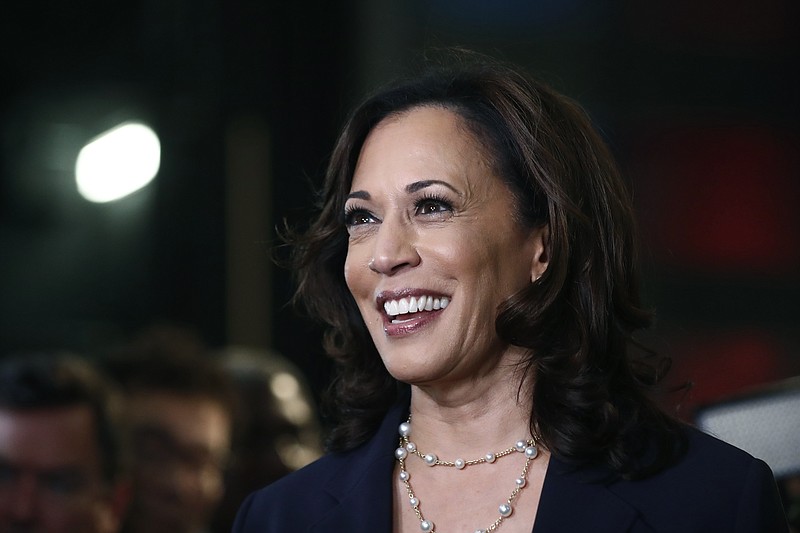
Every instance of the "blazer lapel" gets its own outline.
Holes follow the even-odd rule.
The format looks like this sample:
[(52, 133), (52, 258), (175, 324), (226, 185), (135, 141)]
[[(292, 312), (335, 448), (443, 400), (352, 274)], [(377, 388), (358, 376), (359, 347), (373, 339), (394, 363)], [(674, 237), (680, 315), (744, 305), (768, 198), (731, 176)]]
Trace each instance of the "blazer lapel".
[[(340, 468), (333, 470), (329, 478), (321, 483), (334, 502), (330, 508), (309, 531), (316, 533), (329, 533), (333, 531), (368, 531), (376, 533), (390, 533), (392, 529), (392, 483), (386, 483), (392, 477), (395, 464), (393, 452), (397, 445), (397, 426), (407, 417), (408, 407), (407, 402), (400, 402), (389, 411), (375, 436), (359, 448), (343, 456)], [(590, 482), (592, 471), (572, 468), (551, 456), (541, 496), (533, 533), (566, 533), (591, 531), (595, 533), (622, 533), (630, 531), (634, 525), (643, 527), (635, 509), (609, 491), (604, 482)]]
[(632, 507), (609, 491), (603, 482), (591, 482), (587, 471), (580, 469), (575, 470), (555, 458), (551, 457), (542, 492), (534, 526), (533, 533), (565, 533), (590, 531), (594, 533), (622, 533), (630, 531), (637, 520), (638, 512)]
[[(378, 533), (392, 531), (392, 484), (386, 481), (392, 477), (394, 466), (393, 450), (396, 446), (396, 427), (403, 420), (400, 409), (388, 416), (374, 438), (357, 451), (358, 459), (344, 462), (325, 484), (325, 489), (336, 502), (310, 531), (317, 533), (329, 533), (333, 531), (368, 531)], [(631, 531), (634, 526), (645, 527), (638, 519), (638, 511), (610, 492), (603, 482), (590, 482), (586, 470), (573, 471), (569, 466), (551, 457), (541, 496), (533, 533), (623, 533)]]
[(349, 531), (392, 532), (392, 483), (388, 482), (392, 477), (395, 462), (393, 452), (397, 445), (397, 427), (407, 414), (407, 404), (402, 403), (393, 407), (386, 416), (380, 428), (373, 438), (358, 449), (351, 452), (325, 484), (325, 489), (337, 503), (333, 506), (310, 531), (316, 532)]

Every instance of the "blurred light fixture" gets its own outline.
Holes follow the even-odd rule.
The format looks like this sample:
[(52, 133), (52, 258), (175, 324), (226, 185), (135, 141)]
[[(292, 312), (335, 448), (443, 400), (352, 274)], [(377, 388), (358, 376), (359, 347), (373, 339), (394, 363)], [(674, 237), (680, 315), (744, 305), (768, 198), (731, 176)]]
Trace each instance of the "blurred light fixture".
[(157, 174), (160, 164), (161, 152), (159, 139), (155, 132), (145, 124), (137, 122), (126, 122), (108, 130), (91, 140), (80, 150), (75, 167), (75, 172), (78, 191), (87, 200), (98, 203), (110, 202), (124, 197), (146, 186)]

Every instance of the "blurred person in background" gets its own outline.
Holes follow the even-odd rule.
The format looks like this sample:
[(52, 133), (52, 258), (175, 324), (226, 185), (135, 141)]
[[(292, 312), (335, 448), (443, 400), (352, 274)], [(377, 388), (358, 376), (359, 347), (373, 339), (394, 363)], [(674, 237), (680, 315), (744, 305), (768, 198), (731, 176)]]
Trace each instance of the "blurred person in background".
[(87, 361), (73, 355), (41, 355), (9, 358), (0, 362), (0, 533), (20, 532), (65, 533), (114, 533), (118, 531), (131, 493), (124, 477), (124, 451), (117, 398), (113, 389)]
[(229, 532), (238, 507), (247, 495), (256, 489), (308, 464), (322, 455), (322, 442), (318, 414), (313, 396), (302, 372), (285, 357), (272, 351), (254, 349), (241, 346), (229, 346), (220, 350), (221, 363), (234, 381), (238, 400), (233, 445), (233, 458), (226, 473), (225, 494), (214, 518), (212, 531)]
[(106, 358), (106, 371), (122, 387), (132, 436), (132, 467), (133, 495), (131, 510), (123, 530), (127, 533), (197, 533), (208, 531), (211, 519), (223, 496), (225, 468), (230, 457), (235, 398), (232, 383), (204, 343), (190, 331), (172, 326), (158, 326), (147, 330), (127, 345), (117, 349)]

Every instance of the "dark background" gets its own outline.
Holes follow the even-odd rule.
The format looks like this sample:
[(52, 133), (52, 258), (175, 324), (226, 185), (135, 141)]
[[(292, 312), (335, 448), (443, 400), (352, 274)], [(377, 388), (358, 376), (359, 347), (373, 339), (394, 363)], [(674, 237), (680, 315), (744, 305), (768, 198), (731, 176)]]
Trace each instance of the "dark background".
[[(646, 341), (675, 358), (674, 380), (691, 379), (696, 383), (686, 408), (800, 373), (800, 209), (800, 159), (798, 153), (798, 3), (792, 0), (724, 2), (709, 1), (479, 0), (292, 2), (228, 0), (78, 0), (66, 2), (33, 1), (8, 4), (0, 24), (0, 353), (58, 348), (93, 353), (153, 323), (166, 320), (196, 329), (211, 346), (241, 345), (274, 350), (297, 362), (318, 392), (327, 378), (316, 328), (286, 305), (292, 290), (290, 275), (268, 263), (277, 225), (286, 217), (303, 221), (339, 126), (350, 107), (365, 93), (402, 70), (428, 46), (462, 45), (518, 62), (584, 104), (609, 141), (633, 187), (645, 237), (646, 299), (661, 318)], [(121, 118), (135, 115), (148, 121), (161, 136), (162, 168), (150, 187), (110, 204), (89, 204), (76, 194), (72, 169), (80, 145)]]

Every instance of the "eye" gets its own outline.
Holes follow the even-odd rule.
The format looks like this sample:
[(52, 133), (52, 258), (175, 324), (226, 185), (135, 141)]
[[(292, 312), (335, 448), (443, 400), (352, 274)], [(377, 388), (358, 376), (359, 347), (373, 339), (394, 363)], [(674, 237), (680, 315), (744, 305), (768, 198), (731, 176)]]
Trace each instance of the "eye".
[(344, 218), (345, 226), (350, 227), (357, 226), (376, 222), (377, 218), (371, 213), (365, 209), (354, 206), (349, 206), (345, 208)]
[(16, 475), (15, 469), (10, 465), (4, 462), (0, 462), (0, 486), (4, 485), (9, 484), (15, 479)]
[(452, 212), (452, 204), (444, 198), (437, 196), (427, 196), (418, 200), (415, 204), (416, 213), (420, 215), (427, 215)]
[(69, 471), (63, 472), (57, 471), (43, 475), (43, 483), (47, 490), (53, 493), (67, 496), (76, 494), (85, 488), (87, 484), (87, 480), (80, 473)]

